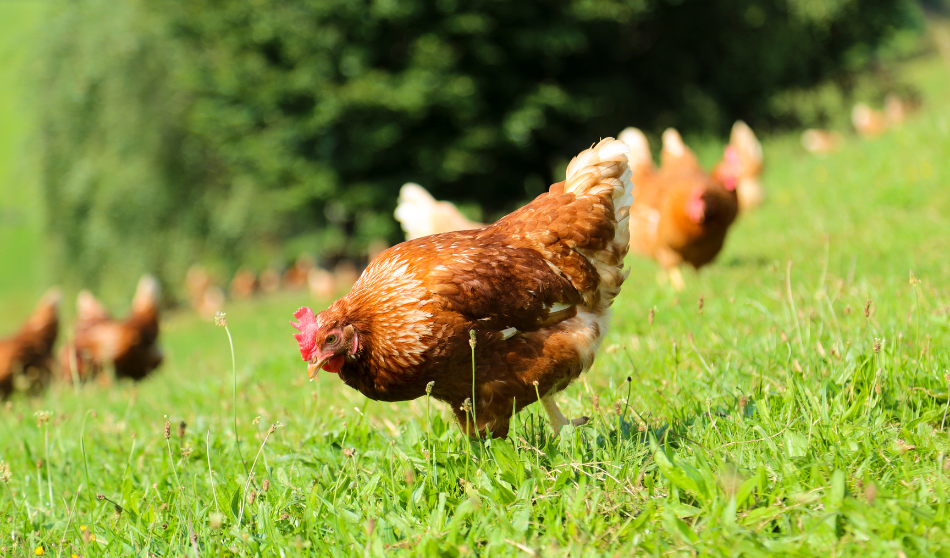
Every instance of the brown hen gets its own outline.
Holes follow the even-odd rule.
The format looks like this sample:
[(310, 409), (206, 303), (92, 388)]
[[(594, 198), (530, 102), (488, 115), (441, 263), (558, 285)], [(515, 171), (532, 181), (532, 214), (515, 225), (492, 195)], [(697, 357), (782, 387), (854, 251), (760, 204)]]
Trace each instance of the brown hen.
[(107, 309), (88, 291), (83, 291), (78, 295), (77, 306), (78, 313), (74, 339), (63, 350), (61, 358), (64, 380), (70, 380), (75, 372), (80, 380), (87, 380), (99, 374), (108, 367), (113, 366), (117, 378), (142, 379), (161, 364), (163, 356), (158, 344), (159, 326), (159, 285), (153, 277), (146, 275), (140, 279), (132, 302), (130, 315), (124, 320), (114, 320)]
[(20, 382), (15, 378), (20, 377), (26, 380), (22, 385), (31, 391), (44, 387), (49, 381), (53, 364), (53, 347), (57, 337), (59, 324), (58, 311), (61, 298), (60, 290), (54, 287), (48, 290), (40, 299), (28, 319), (16, 334), (0, 340), (0, 396), (5, 397), (9, 396)]
[(349, 294), (316, 316), (308, 307), (296, 311), (296, 336), (311, 379), (321, 369), (339, 374), (343, 382), (375, 400), (402, 401), (424, 396), (430, 383), (432, 396), (450, 405), (464, 431), (472, 435), (507, 436), (510, 416), (540, 397), (556, 431), (568, 423), (582, 424), (586, 418), (570, 421), (562, 415), (552, 397), (591, 366), (609, 321), (609, 308), (626, 277), (622, 266), (628, 243), (628, 212), (632, 194), (625, 143), (608, 138), (577, 156), (568, 167), (565, 182), (558, 183), (523, 208), (483, 228), (432, 235), (401, 243), (381, 253), (366, 269)]
[(736, 188), (744, 174), (744, 162), (734, 145), (726, 147), (724, 159), (711, 174), (703, 170), (694, 154), (686, 147), (678, 133), (671, 128), (664, 132), (660, 169), (655, 168), (645, 136), (636, 128), (628, 128), (619, 136), (631, 146), (630, 165), (638, 192), (630, 211), (630, 249), (642, 255), (655, 259), (666, 272), (677, 291), (685, 286), (679, 267), (686, 264), (698, 269), (714, 260), (722, 248), (727, 232), (737, 215), (739, 203)]

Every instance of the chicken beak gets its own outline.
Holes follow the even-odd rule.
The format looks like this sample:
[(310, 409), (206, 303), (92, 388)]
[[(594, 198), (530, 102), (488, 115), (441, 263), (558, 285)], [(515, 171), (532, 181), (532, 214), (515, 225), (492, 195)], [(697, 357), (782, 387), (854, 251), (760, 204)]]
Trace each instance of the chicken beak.
[(307, 363), (307, 374), (310, 381), (313, 381), (316, 377), (320, 369), (321, 369), (328, 359), (328, 358), (319, 359), (315, 361), (316, 357)]

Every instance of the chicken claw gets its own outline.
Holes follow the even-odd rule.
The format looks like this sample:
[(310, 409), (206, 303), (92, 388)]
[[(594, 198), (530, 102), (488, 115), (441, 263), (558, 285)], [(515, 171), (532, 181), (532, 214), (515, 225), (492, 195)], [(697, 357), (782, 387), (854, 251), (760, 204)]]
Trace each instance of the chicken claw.
[(549, 395), (541, 398), (541, 402), (549, 416), (550, 423), (555, 434), (558, 435), (563, 427), (569, 425), (578, 426), (586, 424), (589, 420), (588, 416), (584, 416), (573, 419), (569, 419), (563, 415), (553, 397)]

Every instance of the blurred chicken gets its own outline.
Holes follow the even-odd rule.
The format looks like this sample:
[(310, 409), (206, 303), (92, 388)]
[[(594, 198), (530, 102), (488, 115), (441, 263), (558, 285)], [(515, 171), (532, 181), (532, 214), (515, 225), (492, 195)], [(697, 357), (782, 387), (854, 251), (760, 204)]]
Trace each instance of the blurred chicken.
[(298, 290), (306, 287), (309, 270), (313, 268), (315, 264), (313, 257), (305, 255), (300, 255), (292, 266), (287, 269), (283, 275), (282, 282), (284, 288), (292, 290)]
[(861, 136), (867, 138), (877, 137), (885, 132), (887, 128), (886, 118), (883, 112), (872, 109), (866, 103), (860, 102), (854, 105), (851, 116), (853, 125), (857, 133)]
[(838, 150), (842, 142), (842, 136), (838, 133), (827, 130), (817, 129), (806, 129), (801, 136), (801, 144), (806, 151), (813, 154), (822, 155), (831, 153)]
[(911, 109), (910, 105), (903, 100), (898, 94), (891, 92), (885, 97), (884, 115), (886, 124), (890, 128), (897, 127), (903, 124), (907, 117)]
[(229, 290), (232, 298), (238, 300), (248, 298), (254, 294), (258, 288), (258, 282), (255, 274), (245, 267), (241, 267), (235, 274), (230, 284)]
[(410, 240), (438, 233), (479, 228), (485, 225), (468, 220), (451, 202), (435, 200), (423, 187), (414, 183), (406, 183), (401, 188), (397, 206), (394, 215), (401, 225), (406, 234), (406, 239)]
[(64, 348), (61, 358), (64, 379), (71, 380), (74, 373), (81, 380), (86, 380), (98, 375), (105, 367), (113, 366), (116, 377), (140, 380), (161, 364), (163, 356), (157, 342), (159, 333), (159, 284), (153, 277), (146, 275), (140, 279), (132, 304), (129, 317), (122, 321), (112, 319), (107, 309), (88, 291), (81, 291), (77, 301), (77, 319), (74, 339)]
[(679, 266), (686, 263), (697, 269), (712, 261), (722, 248), (727, 232), (738, 212), (737, 186), (746, 172), (742, 158), (737, 152), (741, 146), (731, 144), (726, 147), (723, 159), (711, 174), (702, 169), (695, 155), (686, 147), (678, 133), (672, 129), (664, 131), (660, 170), (654, 166), (646, 137), (637, 128), (627, 128), (619, 138), (630, 146), (629, 162), (636, 191), (630, 213), (630, 248), (634, 251), (656, 260), (669, 277), (675, 289), (680, 290), (685, 286)]
[(331, 299), (336, 292), (336, 284), (334, 276), (332, 273), (320, 267), (313, 267), (308, 274), (308, 286), (312, 297), (318, 300), (323, 301)]
[[(57, 337), (59, 324), (58, 311), (61, 298), (61, 291), (55, 287), (48, 290), (40, 299), (24, 325), (14, 335), (0, 340), (0, 396), (7, 397), (20, 385), (34, 391), (47, 385), (52, 374), (53, 359), (52, 350)], [(25, 380), (21, 383), (18, 378)]]
[(197, 309), (209, 287), (213, 286), (213, 280), (205, 267), (199, 264), (195, 264), (188, 268), (185, 279), (185, 291), (190, 304), (193, 308)]
[(852, 111), (852, 123), (857, 133), (862, 137), (871, 138), (879, 136), (888, 130), (901, 126), (914, 107), (895, 92), (891, 92), (886, 97), (883, 111), (874, 110), (864, 103), (860, 102), (855, 104)]
[(353, 262), (348, 260), (341, 260), (334, 268), (334, 276), (335, 288), (339, 291), (347, 291), (355, 284), (359, 277), (359, 271)]
[(275, 270), (271, 268), (268, 268), (260, 274), (259, 283), (262, 291), (268, 294), (276, 292), (280, 287), (281, 278), (279, 273)]

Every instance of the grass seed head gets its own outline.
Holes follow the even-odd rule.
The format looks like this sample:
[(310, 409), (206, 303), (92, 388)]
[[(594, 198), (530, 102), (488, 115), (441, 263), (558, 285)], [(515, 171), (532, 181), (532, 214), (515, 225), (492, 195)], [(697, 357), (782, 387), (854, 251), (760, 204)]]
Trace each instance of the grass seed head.
[(474, 330), (470, 330), (470, 338), (469, 343), (471, 348), (474, 349), (476, 346), (476, 334)]
[(850, 306), (846, 306), (844, 309), (844, 314), (846, 315), (850, 315), (851, 311)]
[(178, 427), (177, 433), (179, 438), (183, 438), (186, 432), (187, 424), (183, 419), (179, 424)]
[(654, 323), (655, 313), (655, 308), (651, 308), (648, 315), (648, 322), (651, 327)]
[(701, 316), (703, 314), (704, 302), (704, 297), (700, 296), (698, 300), (697, 307), (698, 305), (698, 312)]
[(170, 439), (170, 433), (171, 431), (170, 422), (171, 421), (166, 418), (164, 425), (163, 431), (163, 435), (166, 440)]
[(431, 395), (435, 383), (434, 381), (430, 381), (426, 386), (426, 396)]
[(869, 297), (866, 301), (864, 309), (864, 314), (867, 319), (868, 317), (869, 319), (872, 302), (870, 298)]
[(5, 461), (0, 461), (0, 482), (7, 483), (11, 480), (12, 476), (9, 466)]
[(215, 325), (219, 327), (227, 327), (226, 313), (222, 312), (223, 311), (218, 311), (215, 316), (214, 321)]
[(264, 479), (262, 483), (262, 488), (263, 492), (268, 492), (270, 487), (270, 483), (269, 479)]
[(248, 494), (247, 497), (247, 501), (248, 505), (253, 505), (254, 502), (257, 494), (255, 490), (251, 490)]

